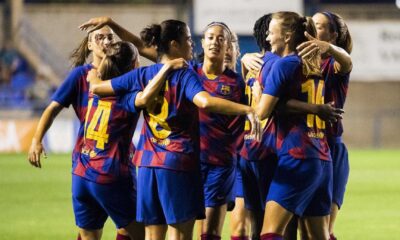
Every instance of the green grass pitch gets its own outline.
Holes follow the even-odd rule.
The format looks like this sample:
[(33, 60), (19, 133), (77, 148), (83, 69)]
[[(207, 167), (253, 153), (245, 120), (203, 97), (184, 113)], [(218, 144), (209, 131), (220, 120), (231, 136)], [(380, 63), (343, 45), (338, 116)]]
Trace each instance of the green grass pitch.
[[(77, 230), (74, 223), (71, 200), (71, 176), (70, 171), (71, 163), (69, 155), (49, 154), (48, 159), (43, 160), (42, 169), (36, 169), (30, 166), (26, 159), (26, 155), (18, 154), (0, 154), (0, 240), (27, 239), (67, 239), (71, 240), (76, 239)], [(344, 204), (337, 221), (336, 228), (336, 234), (340, 240), (366, 239), (400, 239), (400, 150), (382, 150), (378, 151), (366, 150), (350, 150), (351, 173)], [(107, 221), (102, 239), (115, 239), (115, 231), (112, 221)], [(229, 228), (226, 222), (222, 239), (229, 239)]]

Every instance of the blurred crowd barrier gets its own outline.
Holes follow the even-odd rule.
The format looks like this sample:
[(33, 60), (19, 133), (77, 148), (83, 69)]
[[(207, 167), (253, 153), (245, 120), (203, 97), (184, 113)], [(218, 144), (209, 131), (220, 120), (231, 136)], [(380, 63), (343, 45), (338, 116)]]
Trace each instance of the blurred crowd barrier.
[[(25, 4), (21, 26), (22, 36), (25, 44), (36, 58), (32, 57), (24, 60), (13, 48), (9, 49), (2, 43), (1, 59), (10, 66), (18, 66), (27, 71), (17, 74), (17, 79), (13, 84), (8, 80), (2, 80), (0, 86), (0, 152), (14, 152), (27, 151), (38, 117), (49, 101), (49, 97), (71, 68), (68, 58), (71, 52), (80, 42), (86, 34), (77, 28), (80, 24), (95, 16), (109, 16), (133, 33), (138, 34), (142, 28), (151, 23), (158, 23), (166, 19), (177, 18), (190, 23), (196, 42), (195, 51), (200, 51), (199, 37), (202, 27), (192, 21), (199, 19), (204, 23), (221, 20), (213, 15), (223, 12), (231, 12), (238, 8), (244, 11), (249, 7), (241, 8), (234, 4), (225, 6), (223, 11), (210, 11), (210, 0), (194, 0), (195, 9), (178, 9), (177, 5), (167, 4), (150, 5), (142, 4), (137, 5), (131, 4), (114, 5), (108, 4)], [(363, 7), (351, 6), (344, 8), (328, 5), (322, 10), (331, 10), (343, 15), (353, 36), (354, 46), (352, 55), (354, 67), (344, 114), (344, 140), (350, 148), (400, 148), (400, 142), (400, 80), (400, 11), (387, 7)], [(67, 111), (65, 115), (56, 120), (46, 137), (45, 143), (50, 152), (70, 152), (74, 144), (77, 125), (73, 111)], [(258, 50), (251, 36), (251, 22), (248, 31), (242, 32), (245, 27), (238, 28), (240, 46), (242, 53)], [(36, 66), (29, 66), (29, 63), (36, 63), (39, 58), (44, 62), (53, 63), (54, 72), (60, 75), (59, 80), (41, 81), (45, 76), (40, 72), (48, 72), (41, 63)], [(229, 17), (238, 18), (237, 14), (228, 14), (228, 19), (222, 19), (230, 25)], [(14, 56), (18, 64), (9, 64), (10, 56)], [(148, 65), (149, 61), (141, 58), (141, 65)], [(0, 76), (10, 72), (1, 70), (6, 68), (0, 67)], [(5, 38), (0, 30), (0, 40)], [(0, 3), (0, 15), (4, 12)], [(243, 0), (235, 0), (235, 2), (247, 2)], [(267, 5), (264, 13), (269, 11)], [(253, 15), (248, 11), (246, 16)], [(310, 5), (304, 7), (310, 10)]]

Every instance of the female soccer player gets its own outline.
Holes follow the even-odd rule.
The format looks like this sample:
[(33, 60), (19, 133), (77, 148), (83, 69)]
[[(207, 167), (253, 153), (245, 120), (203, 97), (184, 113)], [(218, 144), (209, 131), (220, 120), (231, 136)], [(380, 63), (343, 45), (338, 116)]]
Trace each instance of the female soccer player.
[[(264, 211), (266, 196), (272, 176), (274, 172), (277, 159), (275, 152), (275, 125), (272, 117), (267, 121), (262, 121), (261, 125), (263, 132), (260, 143), (256, 141), (248, 135), (248, 128), (245, 128), (244, 135), (244, 143), (240, 153), (241, 157), (239, 161), (239, 173), (242, 177), (243, 185), (243, 197), (247, 213), (250, 217), (251, 221), (251, 227), (252, 239), (258, 239), (261, 231), (263, 215)], [(249, 105), (256, 106), (257, 102), (257, 97), (253, 96), (251, 89), (254, 84), (263, 85), (263, 83), (257, 81), (261, 80), (263, 75), (269, 72), (273, 64), (280, 57), (270, 52), (271, 48), (269, 44), (266, 40), (266, 34), (271, 18), (271, 14), (267, 14), (258, 19), (254, 26), (254, 36), (263, 56), (262, 72), (257, 71), (250, 69), (246, 76), (246, 93)], [(241, 235), (242, 239), (247, 239), (249, 235)], [(243, 60), (245, 66), (248, 62), (247, 60)]]
[[(29, 151), (28, 159), (33, 166), (41, 168), (41, 155), (46, 153), (41, 142), (47, 130), (51, 127), (53, 121), (63, 108), (72, 105), (79, 120), (80, 124), (76, 144), (72, 156), (73, 163), (74, 167), (78, 161), (81, 149), (80, 148), (83, 142), (84, 130), (84, 125), (88, 100), (88, 93), (89, 85), (86, 79), (87, 73), (91, 68), (99, 66), (105, 51), (114, 41), (114, 33), (109, 27), (105, 26), (89, 34), (85, 38), (77, 49), (76, 48), (71, 56), (74, 68), (53, 96), (52, 101), (45, 110), (41, 117)], [(122, 229), (118, 229), (117, 239), (122, 237), (128, 233)], [(87, 57), (92, 53), (93, 60), (91, 64), (85, 64)], [(101, 231), (96, 231), (96, 237), (101, 237)], [(82, 228), (80, 232), (85, 231)], [(81, 238), (79, 234), (78, 239)]]
[[(352, 61), (350, 55), (352, 48), (352, 39), (344, 20), (337, 14), (329, 12), (319, 12), (312, 17), (315, 23), (317, 32), (317, 39), (307, 35), (310, 41), (304, 43), (298, 46), (299, 54), (305, 56), (319, 50), (322, 55), (322, 72), (326, 82), (325, 91), (325, 102), (334, 102), (335, 107), (342, 108), (344, 107), (349, 81), (349, 77), (352, 67)], [(326, 131), (333, 164), (333, 200), (331, 210), (329, 225), (330, 240), (336, 239), (334, 235), (334, 225), (338, 211), (342, 205), (349, 172), (348, 151), (341, 138), (343, 131), (342, 121), (340, 120), (326, 126)]]
[[(229, 204), (233, 204), (234, 199), (235, 167), (236, 169), (238, 143), (244, 124), (244, 118), (240, 117), (223, 115), (214, 113), (210, 113), (200, 109), (199, 111), (200, 127), (200, 157), (204, 189), (206, 213), (206, 219), (202, 221), (201, 239), (219, 239), (220, 237), (227, 209)], [(199, 76), (203, 87), (211, 95), (237, 102), (244, 103), (244, 83), (241, 77), (230, 69), (224, 67), (224, 60), (230, 43), (231, 33), (229, 29), (224, 23), (218, 22), (212, 22), (206, 27), (202, 41), (202, 45), (204, 53), (204, 59), (203, 63), (194, 65), (195, 70)]]
[[(332, 167), (328, 147), (324, 130), (325, 122), (315, 115), (311, 114), (285, 117), (276, 112), (277, 130), (277, 152), (279, 161), (268, 193), (261, 239), (283, 239), (284, 229), (294, 214), (304, 216), (305, 221), (310, 230), (311, 236), (317, 239), (328, 239), (329, 237), (327, 221), (329, 217), (331, 198)], [(300, 16), (296, 13), (290, 12), (279, 12), (272, 15), (267, 38), (271, 45), (271, 50), (283, 58), (276, 61), (265, 81), (265, 87), (259, 103), (256, 110), (262, 119), (269, 117), (278, 101), (292, 98), (311, 103), (323, 103), (324, 83), (320, 75), (319, 61), (318, 55), (303, 59), (296, 54), (296, 47), (307, 40), (304, 35), (305, 30), (314, 36), (315, 28), (311, 20)]]
[[(94, 52), (92, 65), (87, 65), (75, 68), (70, 76), (57, 91), (53, 98), (54, 100), (42, 116), (36, 133), (35, 138), (41, 140), (52, 121), (61, 108), (55, 114), (53, 106), (72, 103), (78, 116), (82, 118), (77, 141), (73, 154), (73, 199), (76, 222), (80, 229), (80, 239), (100, 239), (104, 222), (109, 215), (119, 228), (117, 239), (144, 239), (143, 227), (135, 222), (136, 208), (136, 188), (135, 169), (130, 164), (130, 158), (133, 153), (131, 141), (138, 115), (126, 112), (121, 107), (120, 99), (113, 98), (99, 99), (91, 94), (88, 98), (88, 85), (86, 78), (87, 71), (94, 66), (98, 67), (102, 77), (110, 77), (119, 75), (132, 69), (137, 60), (137, 49), (131, 44), (126, 42), (111, 44), (113, 38), (112, 31), (106, 27), (91, 33), (81, 46), (80, 51), (75, 52), (77, 59), (76, 63), (82, 64), (87, 55), (84, 50), (87, 42), (88, 49)], [(30, 162), (35, 166), (40, 167), (40, 155), (43, 148), (40, 141), (37, 145), (34, 138), (29, 156)], [(137, 106), (145, 106), (158, 87), (153, 85), (142, 93), (138, 92), (135, 102)], [(153, 82), (159, 85), (165, 80), (165, 76), (161, 75)], [(111, 52), (112, 56), (107, 56), (100, 62), (103, 51)], [(129, 169), (130, 168), (134, 178), (130, 177)], [(174, 65), (166, 65), (168, 69)]]
[[(146, 224), (146, 237), (153, 239), (164, 239), (166, 234), (167, 226), (170, 226), (169, 239), (191, 239), (195, 219), (204, 216), (204, 202), (199, 165), (199, 135), (197, 107), (210, 111), (233, 115), (246, 114), (253, 120), (254, 130), (258, 127), (254, 117), (252, 108), (219, 98), (213, 97), (204, 90), (196, 73), (190, 69), (172, 72), (169, 76), (164, 88), (156, 99), (156, 103), (144, 111), (145, 122), (134, 159), (139, 168), (138, 179), (138, 209), (137, 220)], [(93, 92), (106, 94), (111, 92), (120, 95), (136, 89), (140, 89), (147, 85), (149, 81), (159, 70), (166, 60), (182, 57), (189, 61), (192, 57), (192, 43), (190, 31), (185, 23), (175, 20), (166, 20), (159, 25), (155, 24), (144, 29), (141, 34), (146, 46), (156, 45), (159, 57), (161, 63), (139, 69), (121, 77), (112, 80), (93, 88)], [(137, 79), (141, 84), (133, 84)]]

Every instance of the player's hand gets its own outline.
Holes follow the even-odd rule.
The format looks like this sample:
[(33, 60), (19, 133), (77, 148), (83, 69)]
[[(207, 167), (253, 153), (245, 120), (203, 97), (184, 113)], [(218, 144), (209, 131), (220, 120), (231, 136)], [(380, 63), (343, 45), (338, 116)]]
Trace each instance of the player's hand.
[(251, 86), (252, 96), (253, 102), (257, 105), (261, 98), (262, 92), (262, 88), (258, 81), (256, 80), (255, 80), (252, 87)]
[(337, 122), (340, 119), (342, 119), (342, 115), (344, 112), (344, 110), (339, 108), (335, 108), (334, 106), (334, 102), (329, 102), (329, 103), (318, 105), (318, 110), (317, 115), (323, 120), (329, 123)]
[(261, 69), (262, 65), (264, 62), (262, 59), (263, 55), (259, 53), (245, 53), (241, 59), (241, 62), (246, 69), (250, 71), (257, 71), (257, 72)]
[(43, 155), (45, 159), (47, 156), (44, 148), (41, 142), (36, 142), (36, 140), (33, 140), (30, 147), (28, 154), (28, 159), (31, 165), (37, 167), (37, 168), (41, 168), (41, 156)]
[(88, 72), (86, 79), (88, 83), (89, 81), (92, 84), (98, 84), (102, 82), (103, 81), (99, 78), (97, 69), (93, 68)]
[(247, 117), (250, 122), (251, 126), (250, 136), (254, 136), (254, 140), (258, 142), (261, 141), (261, 135), (262, 135), (261, 131), (261, 126), (260, 121), (257, 115), (253, 109), (253, 111), (247, 114)]
[(110, 17), (104, 16), (102, 17), (97, 17), (89, 19), (88, 21), (84, 23), (79, 26), (79, 29), (83, 31), (86, 30), (87, 32), (91, 32), (95, 30), (99, 29), (106, 25), (112, 25), (113, 21)]
[(307, 32), (304, 32), (305, 36), (309, 40), (301, 44), (296, 48), (298, 52), (298, 55), (304, 58), (311, 57), (315, 55), (316, 54), (324, 54), (328, 52), (330, 48), (330, 44), (328, 42), (322, 41), (319, 40), (313, 37)]
[(170, 60), (165, 63), (167, 69), (171, 70), (175, 70), (188, 67), (188, 65), (187, 61), (183, 58), (179, 58), (171, 60)]

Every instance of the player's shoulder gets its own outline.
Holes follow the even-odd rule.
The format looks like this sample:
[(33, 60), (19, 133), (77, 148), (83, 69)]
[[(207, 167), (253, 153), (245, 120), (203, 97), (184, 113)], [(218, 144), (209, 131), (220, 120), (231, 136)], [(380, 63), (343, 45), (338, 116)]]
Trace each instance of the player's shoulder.
[(90, 64), (85, 64), (83, 65), (77, 66), (72, 68), (70, 72), (70, 75), (80, 75), (87, 74), (87, 72), (91, 70), (94, 67)]
[(290, 70), (294, 69), (302, 64), (301, 58), (297, 55), (290, 55), (288, 56), (287, 56), (277, 59), (273, 67), (273, 68), (285, 70)]

